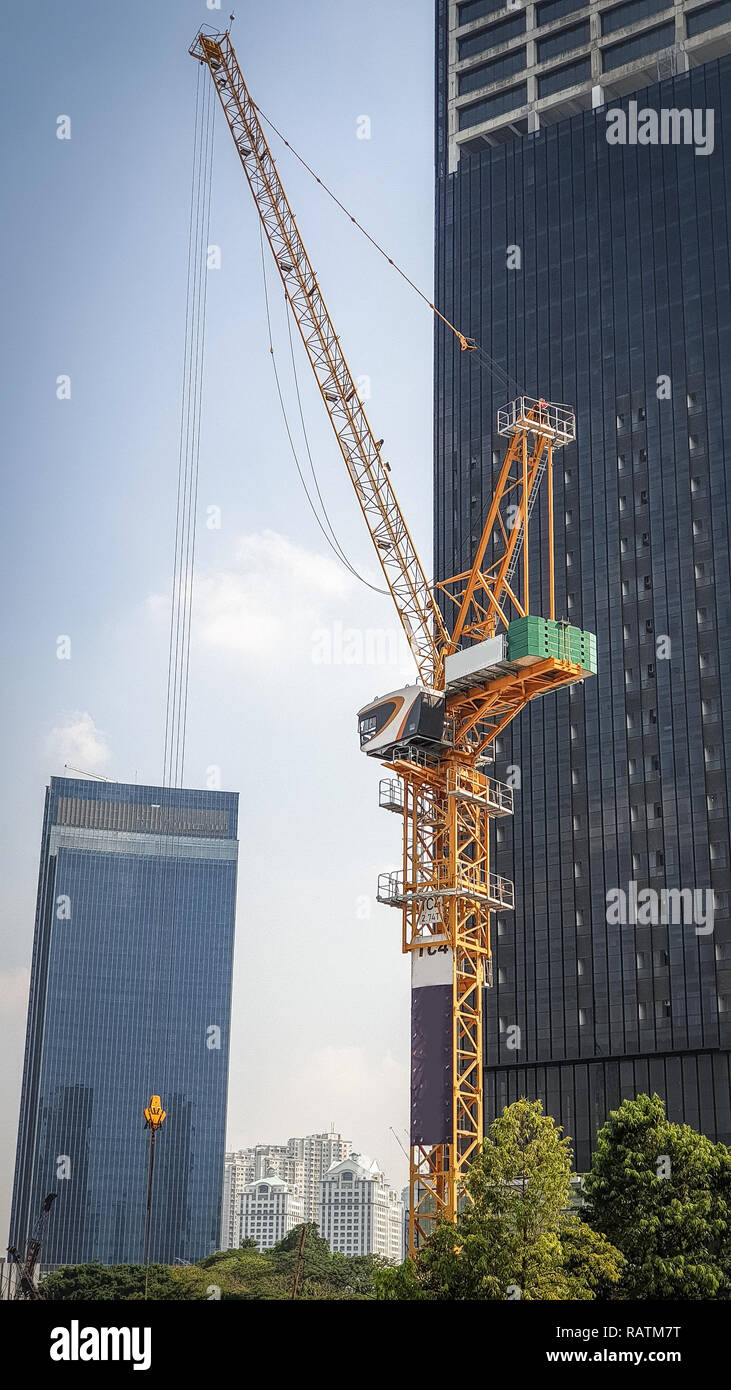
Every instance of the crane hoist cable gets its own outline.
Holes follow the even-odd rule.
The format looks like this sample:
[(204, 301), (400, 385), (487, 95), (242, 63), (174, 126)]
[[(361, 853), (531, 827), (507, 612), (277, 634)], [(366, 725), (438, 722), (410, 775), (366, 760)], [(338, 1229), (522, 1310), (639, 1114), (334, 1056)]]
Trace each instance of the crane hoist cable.
[(185, 334), (181, 404), (173, 575), (172, 582), (162, 786), (181, 786), (184, 766), (189, 680), (193, 577), (195, 556), (197, 492), (200, 453), (202, 385), (206, 313), (207, 272), (207, 252), (210, 221), (214, 129), (216, 106), (207, 87), (201, 101), (197, 92), (188, 244)]
[[(187, 255), (186, 300), (179, 436), (174, 555), (171, 594), (161, 806), (156, 811), (161, 832), (167, 832), (172, 850), (182, 830), (173, 789), (183, 787), (188, 706), (198, 484), (201, 441), (201, 418), (215, 119), (217, 104), (208, 84), (196, 95)], [(150, 902), (152, 928), (150, 946), (152, 986), (146, 1011), (142, 1056), (145, 1068), (154, 1067), (154, 1086), (169, 1086), (168, 1067), (176, 1021), (171, 979), (164, 963), (173, 956), (177, 919), (185, 894), (186, 859), (173, 851), (172, 881), (160, 875), (152, 883)]]
[[(320, 487), (310, 445), (308, 432), (305, 421), (300, 389), (291, 325), (291, 312), (288, 299), (285, 294), (284, 299), (286, 314), (290, 358), (301, 427), (313, 481), (326, 523), (343, 561), (354, 574), (359, 578), (347, 557), (334, 531)], [(377, 593), (388, 594), (387, 590), (368, 585)], [(262, 239), (262, 257), (263, 255), (263, 235), (260, 228), (260, 235)]]
[(363, 577), (352, 564), (342, 547), (332, 526), (322, 495), (318, 481), (305, 424), (296, 369), (293, 344), (290, 330), (289, 307), (287, 302), (287, 318), (291, 356), (301, 423), (314, 483), (330, 535), (327, 533), (308, 488), (294, 441), (284, 398), (274, 349), (264, 246), (261, 224), (259, 230), (262, 270), (269, 351), (274, 373), (277, 392), (285, 428), (296, 469), (306, 498), (315, 520), (326, 542), (337, 558), (354, 578), (376, 593), (387, 594), (387, 590), (380, 588)]
[(287, 139), (274, 123), (252, 99), (252, 106), (295, 158), (366, 239), (456, 337), (462, 350), (474, 352), (476, 360), (494, 375), (510, 393), (516, 387), (518, 396), (524, 394), (520, 384), (473, 338), (468, 337), (456, 328), (381, 245), (351, 212)]

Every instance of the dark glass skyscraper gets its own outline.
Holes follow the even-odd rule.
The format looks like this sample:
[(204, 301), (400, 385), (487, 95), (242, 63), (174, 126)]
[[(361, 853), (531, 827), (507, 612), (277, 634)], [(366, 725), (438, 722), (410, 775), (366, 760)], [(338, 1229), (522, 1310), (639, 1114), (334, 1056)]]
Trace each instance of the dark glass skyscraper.
[[(731, 935), (729, 929), (729, 786), (731, 711), (723, 682), (731, 673), (731, 584), (729, 566), (731, 398), (723, 383), (731, 353), (729, 295), (730, 6), (638, 0), (625, 4), (563, 0), (509, 7), (487, 0), (439, 0), (437, 11), (437, 304), (454, 324), (477, 339), (512, 379), (508, 388), (439, 328), (436, 343), (436, 577), (461, 572), (472, 560), (505, 442), (496, 435), (496, 409), (521, 392), (576, 406), (577, 441), (560, 455), (556, 491), (556, 614), (598, 635), (599, 675), (534, 704), (507, 730), (496, 747), (496, 775), (519, 769), (515, 818), (500, 822), (492, 867), (516, 882), (516, 912), (498, 919), (485, 1040), (487, 1121), (518, 1096), (538, 1097), (574, 1139), (577, 1167), (586, 1168), (597, 1128), (622, 1098), (653, 1090), (666, 1097), (670, 1116), (731, 1143)], [(608, 919), (608, 895), (620, 887), (627, 896), (648, 889), (714, 890), (714, 920), (616, 924)], [(637, 142), (637, 112), (656, 111), (656, 143)], [(533, 565), (531, 611), (545, 611), (547, 576)], [(617, 110), (626, 116), (624, 144), (607, 139)]]
[(40, 1261), (45, 1269), (76, 1262), (135, 1263), (143, 1259), (149, 1140), (141, 1113), (153, 1092), (159, 1094), (168, 1115), (157, 1141), (150, 1258), (168, 1263), (197, 1260), (218, 1249), (225, 1136), (237, 857), (237, 794), (52, 778), (46, 798), (10, 1242), (23, 1249), (46, 1192), (57, 1191)]

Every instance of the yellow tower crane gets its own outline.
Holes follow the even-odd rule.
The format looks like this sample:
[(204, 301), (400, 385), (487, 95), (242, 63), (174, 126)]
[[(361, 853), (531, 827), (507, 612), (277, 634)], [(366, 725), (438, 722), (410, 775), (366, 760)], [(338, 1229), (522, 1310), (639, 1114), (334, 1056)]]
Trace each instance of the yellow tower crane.
[[(409, 1249), (415, 1251), (440, 1220), (455, 1220), (464, 1197), (464, 1180), (483, 1139), (483, 992), (491, 982), (490, 914), (514, 908), (514, 885), (490, 871), (490, 822), (513, 812), (513, 791), (485, 771), (495, 739), (533, 698), (583, 679), (596, 670), (595, 638), (555, 619), (552, 456), (575, 437), (574, 411), (567, 407), (522, 396), (498, 412), (498, 429), (508, 445), (471, 569), (431, 587), (427, 580), (308, 257), (228, 33), (202, 27), (189, 51), (209, 68), (293, 314), (415, 662), (420, 681), (366, 705), (357, 715), (361, 748), (395, 775), (380, 780), (379, 804), (399, 814), (403, 827), (402, 869), (379, 877), (378, 900), (401, 910), (402, 948), (412, 963), (412, 1055)], [(548, 518), (542, 532), (548, 582), (548, 619), (529, 616), (529, 522), (543, 476)], [(473, 343), (444, 319), (465, 351)]]

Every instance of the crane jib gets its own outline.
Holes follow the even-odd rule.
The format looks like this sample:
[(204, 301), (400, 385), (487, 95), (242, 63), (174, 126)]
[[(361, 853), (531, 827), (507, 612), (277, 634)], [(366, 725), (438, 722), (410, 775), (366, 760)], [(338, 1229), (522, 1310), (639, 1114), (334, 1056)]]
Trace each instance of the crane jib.
[(442, 617), (407, 526), (380, 453), (380, 444), (371, 428), (291, 210), (254, 103), (248, 91), (228, 33), (210, 34), (201, 31), (189, 51), (208, 65), (248, 181), (292, 311), (390, 591), (421, 678), (429, 686), (439, 677), (447, 636)]

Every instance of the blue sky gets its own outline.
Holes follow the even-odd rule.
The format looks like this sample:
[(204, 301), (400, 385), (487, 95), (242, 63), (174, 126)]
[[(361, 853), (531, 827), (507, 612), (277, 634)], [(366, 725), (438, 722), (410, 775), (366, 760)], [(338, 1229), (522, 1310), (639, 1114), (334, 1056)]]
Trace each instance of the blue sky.
[[(5, 440), (3, 567), (4, 617), (2, 900), (3, 1112), (8, 1119), (0, 1189), (7, 1209), (15, 1140), (44, 786), (68, 761), (120, 780), (158, 781), (161, 775), (169, 586), (172, 566), (196, 65), (186, 51), (199, 25), (223, 17), (199, 0), (128, 0), (121, 6), (39, 0), (4, 13), (3, 125), (6, 132), (3, 296), (9, 329), (2, 346)], [(355, 583), (335, 564), (308, 510), (289, 453), (267, 349), (257, 216), (227, 128), (218, 113), (210, 240), (221, 248), (221, 270), (210, 271), (186, 783), (204, 786), (208, 766), (220, 766), (222, 787), (241, 791), (239, 903), (228, 1140), (235, 1146), (338, 1125), (400, 1184), (406, 1167), (389, 1127), (404, 1136), (408, 1105), (408, 975), (399, 949), (400, 919), (373, 901), (377, 872), (399, 861), (398, 822), (377, 809), (378, 770), (358, 754), (354, 718), (358, 707), (412, 674), (400, 654), (384, 663), (375, 632), (396, 630), (389, 602)], [(431, 290), (433, 244), (433, 14), (428, 0), (272, 0), (237, 5), (233, 37), (252, 95), (417, 283)], [(393, 465), (392, 476), (428, 570), (431, 564), (432, 326), (429, 312), (274, 140), (277, 161), (352, 370), (371, 379), (369, 415)], [(319, 400), (299, 359), (307, 423), (325, 497), (340, 539), (357, 567), (377, 580), (365, 527)], [(294, 415), (285, 321), (275, 289), (275, 344)], [(352, 630), (364, 651), (360, 664), (337, 660), (341, 639)], [(334, 663), (318, 661), (323, 632), (334, 645)], [(221, 507), (221, 530), (205, 527), (207, 506)], [(71, 399), (55, 397), (60, 374), (71, 377)], [(58, 636), (71, 638), (71, 660), (56, 657)], [(71, 139), (55, 138), (60, 115), (71, 118)], [(371, 139), (357, 139), (358, 117), (370, 117)]]

